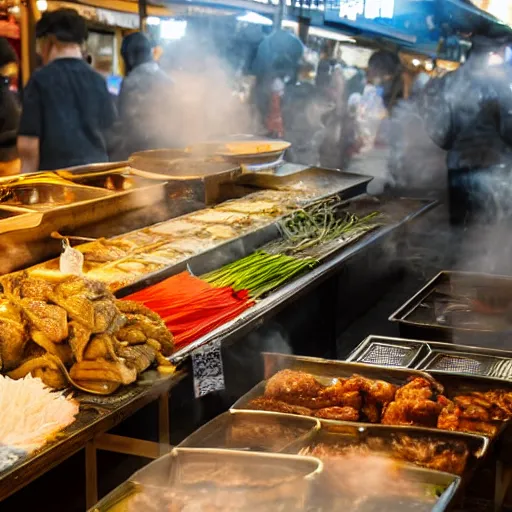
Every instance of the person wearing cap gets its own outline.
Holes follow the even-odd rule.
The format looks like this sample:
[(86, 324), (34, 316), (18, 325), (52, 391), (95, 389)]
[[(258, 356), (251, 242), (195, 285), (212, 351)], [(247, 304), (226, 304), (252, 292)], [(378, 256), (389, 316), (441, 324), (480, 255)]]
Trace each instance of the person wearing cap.
[(23, 92), (23, 111), (19, 127), (18, 146), (23, 172), (34, 172), (40, 170), (55, 170), (85, 164), (108, 161), (108, 142), (109, 132), (116, 119), (116, 112), (104, 78), (93, 70), (83, 59), (82, 47), (88, 36), (85, 20), (73, 9), (61, 9), (51, 12), (45, 12), (36, 25), (36, 36), (43, 64), (33, 75)]
[(171, 147), (173, 138), (171, 118), (173, 110), (171, 104), (173, 85), (171, 78), (163, 71), (155, 60), (152, 44), (146, 35), (140, 32), (136, 32), (126, 36), (123, 40), (121, 47), (121, 54), (125, 68), (125, 76), (120, 89), (118, 105), (119, 111), (119, 129), (115, 131), (123, 136), (118, 147), (119, 154), (118, 159), (125, 159), (135, 152), (147, 150)]
[(467, 225), (476, 222), (496, 222), (512, 217), (512, 99), (511, 82), (504, 65), (493, 65), (494, 56), (504, 53), (508, 36), (491, 38), (483, 35), (473, 36), (471, 50), (465, 63), (459, 69), (444, 76), (429, 82), (418, 102), (427, 132), (435, 143), (447, 152), (449, 209), (451, 223), (455, 225)]

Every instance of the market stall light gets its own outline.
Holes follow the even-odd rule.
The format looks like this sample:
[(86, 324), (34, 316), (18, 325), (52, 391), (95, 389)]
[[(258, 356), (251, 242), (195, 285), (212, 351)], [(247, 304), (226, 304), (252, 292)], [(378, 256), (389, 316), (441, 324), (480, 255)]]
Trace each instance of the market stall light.
[(171, 19), (167, 20), (162, 20), (160, 24), (160, 34), (161, 38), (169, 40), (177, 40), (182, 38), (186, 35), (187, 21), (185, 20), (180, 20)]
[[(315, 36), (347, 43), (356, 43), (355, 39), (344, 34), (342, 34), (336, 31), (318, 27), (310, 26), (309, 31), (309, 35)], [(282, 27), (289, 28), (293, 30), (297, 33), (298, 29), (298, 24), (296, 21), (288, 20), (283, 20)]]
[(414, 58), (411, 62), (412, 62), (413, 66), (417, 67), (420, 66), (421, 62), (419, 59)]
[(43, 12), (47, 10), (48, 6), (47, 0), (37, 0), (36, 3), (37, 9), (41, 12)]
[(10, 7), (9, 10), (10, 13), (15, 15), (20, 13), (20, 7), (17, 5)]
[(147, 25), (152, 26), (159, 26), (161, 22), (160, 18), (159, 18), (155, 16), (148, 16), (146, 20)]
[(237, 21), (248, 23), (263, 25), (268, 26), (272, 26), (273, 22), (268, 18), (251, 11), (250, 11), (242, 16), (237, 17)]

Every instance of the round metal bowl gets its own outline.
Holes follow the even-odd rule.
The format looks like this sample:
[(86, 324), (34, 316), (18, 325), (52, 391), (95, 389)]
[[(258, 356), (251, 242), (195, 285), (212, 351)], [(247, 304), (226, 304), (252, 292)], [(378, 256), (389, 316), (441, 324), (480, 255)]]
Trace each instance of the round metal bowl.
[(277, 140), (239, 140), (215, 142), (210, 142), (193, 145), (186, 149), (190, 154), (207, 155), (216, 155), (221, 157), (227, 161), (246, 166), (278, 163), (283, 160), (284, 155), (286, 151), (291, 145), (289, 142)]
[(132, 170), (132, 173), (150, 179), (156, 179), (191, 180), (204, 178), (208, 176), (217, 175), (236, 171), (238, 167), (230, 163), (219, 157), (206, 157), (198, 156), (180, 149), (170, 149), (168, 150), (153, 150), (140, 152), (132, 154), (129, 159), (129, 164)]

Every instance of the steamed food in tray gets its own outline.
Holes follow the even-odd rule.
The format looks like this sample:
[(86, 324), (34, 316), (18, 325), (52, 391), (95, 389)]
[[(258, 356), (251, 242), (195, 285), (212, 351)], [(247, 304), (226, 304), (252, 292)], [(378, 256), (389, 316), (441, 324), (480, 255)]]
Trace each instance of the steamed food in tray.
[(23, 272), (4, 277), (1, 281), (0, 314), (0, 370), (11, 378), (18, 379), (30, 374), (41, 379), (49, 387), (59, 390), (71, 385), (81, 389), (101, 394), (112, 393), (121, 386), (133, 383), (141, 373), (154, 363), (165, 366), (170, 365), (164, 357), (170, 355), (173, 349), (172, 336), (158, 315), (135, 303), (116, 300), (103, 284), (80, 277), (61, 274), (53, 280), (37, 278)]
[(333, 433), (314, 441), (300, 451), (301, 455), (317, 457), (321, 459), (343, 458), (375, 456), (400, 461), (409, 462), (432, 470), (441, 471), (458, 475), (462, 475), (466, 467), (470, 453), (466, 442), (459, 440), (450, 441), (435, 439), (426, 435), (421, 437), (413, 437), (409, 435), (397, 433), (385, 436), (376, 434), (360, 440), (342, 434), (336, 435), (333, 428)]
[(479, 433), (489, 436), (496, 436), (502, 422), (512, 419), (512, 391), (496, 389), (484, 393), (478, 392), (457, 393), (449, 397), (445, 396), (443, 386), (438, 382), (419, 377), (414, 378), (400, 387), (381, 380), (373, 380), (357, 375), (347, 378), (336, 378), (331, 385), (324, 385), (313, 375), (302, 371), (282, 370), (269, 379), (266, 383), (263, 396), (251, 400), (247, 405), (248, 409), (269, 411), (310, 416), (327, 420), (350, 421), (359, 421), (389, 425), (419, 426), (454, 431)]

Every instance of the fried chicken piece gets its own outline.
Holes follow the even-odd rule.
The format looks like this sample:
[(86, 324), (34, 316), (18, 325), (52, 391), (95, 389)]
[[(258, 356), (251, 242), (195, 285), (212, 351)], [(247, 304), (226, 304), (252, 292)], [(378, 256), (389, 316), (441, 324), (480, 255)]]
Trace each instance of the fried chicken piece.
[(371, 399), (367, 398), (361, 410), (363, 414), (370, 423), (380, 423), (381, 412), (377, 403)]
[(114, 333), (120, 329), (125, 324), (126, 319), (117, 308), (115, 302), (107, 298), (108, 299), (101, 299), (93, 302), (94, 316), (94, 333)]
[(50, 294), (51, 294), (55, 285), (43, 279), (34, 278), (26, 276), (28, 277), (21, 281), (20, 288), (20, 298), (28, 298), (41, 301), (49, 301)]
[(83, 359), (83, 355), (86, 348), (89, 342), (92, 333), (91, 330), (79, 322), (73, 321), (68, 323), (70, 335), (69, 336), (68, 342), (72, 350), (74, 358), (80, 363)]
[(39, 377), (46, 385), (55, 389), (63, 389), (69, 384), (63, 372), (63, 365), (55, 357), (48, 354), (43, 356), (27, 360), (14, 370), (8, 373), (8, 376), (16, 380), (24, 377), (30, 373), (35, 377)]
[[(116, 333), (117, 338), (121, 341), (127, 341), (132, 344), (135, 340), (140, 339), (143, 344), (149, 339), (157, 340), (162, 345), (162, 354), (165, 356), (170, 356), (174, 349), (173, 335), (166, 326), (161, 317), (147, 308), (137, 303), (130, 301), (117, 301), (118, 307), (127, 318), (127, 324)], [(144, 339), (140, 336), (140, 332), (144, 335)], [(139, 311), (139, 313), (132, 313), (132, 311)]]
[(351, 407), (338, 407), (333, 407), (323, 408), (313, 412), (313, 416), (318, 418), (325, 419), (343, 421), (359, 421), (359, 411)]
[(482, 399), (482, 397), (490, 403), (490, 407), (489, 410), (492, 420), (507, 420), (512, 418), (512, 393), (502, 390), (495, 390), (484, 393), (472, 393), (471, 396), (476, 396)]
[(296, 371), (285, 369), (277, 373), (268, 380), (265, 387), (265, 397), (284, 401), (291, 404), (295, 404), (305, 399), (310, 399), (317, 398), (321, 392), (325, 387), (321, 384), (310, 374), (300, 371)]
[(474, 420), (463, 417), (465, 411), (459, 406), (452, 403), (443, 408), (438, 418), (437, 427), (445, 430), (466, 432), (481, 433), (492, 437), (496, 435), (498, 431), (497, 426), (487, 421)]
[(142, 330), (138, 323), (135, 319), (129, 319), (124, 326), (119, 329), (116, 334), (116, 337), (121, 341), (127, 342), (131, 345), (143, 344), (147, 341), (147, 337)]
[(135, 368), (138, 374), (142, 373), (144, 371), (155, 361), (157, 350), (148, 344), (142, 345), (124, 347), (118, 348), (119, 356), (125, 360), (127, 366)]
[(385, 409), (380, 423), (388, 425), (410, 425), (432, 427), (436, 425), (438, 417), (443, 407), (440, 403), (429, 400), (412, 400), (404, 400), (391, 402)]
[(85, 360), (79, 363), (75, 363), (70, 370), (70, 375), (72, 379), (80, 382), (91, 381), (102, 381), (119, 383), (125, 385), (133, 383), (137, 377), (137, 372), (135, 368), (130, 368), (120, 361), (113, 362), (103, 360), (87, 361)]
[(69, 334), (67, 318), (67, 312), (61, 307), (49, 304), (45, 302), (27, 298), (25, 299), (13, 299), (21, 309), (31, 325), (38, 331), (42, 332), (48, 340), (54, 343), (59, 343), (67, 339)]
[(436, 385), (432, 382), (420, 377), (418, 377), (401, 387), (396, 392), (395, 399), (396, 401), (409, 400), (430, 400), (434, 397), (434, 392), (441, 394), (443, 391), (441, 385)]
[(295, 414), (305, 416), (311, 416), (312, 412), (309, 408), (291, 405), (283, 401), (278, 400), (264, 397), (254, 399), (247, 404), (247, 408), (252, 410), (256, 410), (267, 411), (291, 414)]
[(58, 358), (63, 364), (67, 365), (73, 363), (72, 351), (69, 345), (64, 343), (59, 343), (57, 344), (48, 339), (45, 333), (32, 329), (30, 332), (31, 339), (48, 353)]
[(23, 321), (20, 310), (5, 297), (0, 296), (0, 369), (4, 371), (12, 370), (18, 366), (22, 360), (24, 351), (29, 339), (28, 333)]
[(118, 360), (115, 346), (117, 341), (111, 336), (108, 334), (105, 333), (101, 334), (97, 334), (92, 337), (89, 342), (83, 353), (83, 360), (96, 360), (100, 359), (114, 361)]
[(125, 246), (114, 244), (104, 239), (100, 238), (83, 251), (85, 261), (100, 263), (104, 263), (118, 260), (126, 256), (127, 252), (131, 249), (131, 245), (125, 242)]
[(362, 406), (362, 398), (359, 390), (350, 390), (345, 385), (346, 380), (339, 379), (332, 385), (324, 388), (319, 394), (318, 398), (314, 399), (315, 408), (321, 408), (333, 406), (348, 406), (359, 410)]
[(407, 436), (400, 436), (392, 441), (392, 447), (393, 455), (403, 460), (410, 462), (432, 469), (460, 475), (463, 473), (469, 456), (469, 451), (466, 443), (457, 441), (451, 442), (445, 442), (428, 438), (417, 439)]

